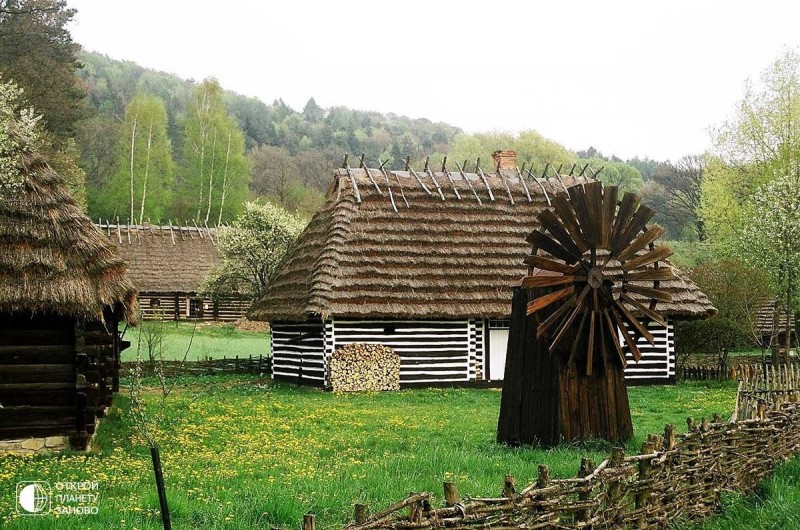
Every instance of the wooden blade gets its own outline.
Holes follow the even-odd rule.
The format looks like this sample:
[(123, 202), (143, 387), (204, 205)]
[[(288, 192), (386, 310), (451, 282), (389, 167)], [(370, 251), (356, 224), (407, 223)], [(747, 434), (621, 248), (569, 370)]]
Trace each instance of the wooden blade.
[(580, 323), (577, 329), (570, 354), (567, 363), (568, 367), (573, 363), (577, 354), (579, 346), (582, 341), (579, 340), (583, 333), (584, 328), (588, 317), (589, 311), (583, 311)]
[(537, 230), (535, 230), (529, 234), (526, 240), (537, 248), (543, 250), (555, 257), (564, 261), (569, 264), (574, 263), (580, 259), (580, 255), (575, 255), (566, 249), (557, 242), (550, 238), (545, 234)]
[(570, 286), (570, 287), (539, 297), (528, 303), (527, 308), (527, 315), (530, 315), (549, 305), (554, 302), (572, 294), (575, 290), (574, 286)]
[(568, 231), (564, 227), (559, 219), (552, 210), (546, 209), (539, 214), (537, 219), (541, 226), (545, 229), (569, 252), (578, 257), (582, 255), (582, 251), (577, 247)]
[[(669, 267), (661, 267), (649, 269), (629, 273), (624, 276), (628, 281), (665, 281), (674, 280), (675, 276), (673, 270)], [(618, 274), (611, 277), (613, 278), (617, 278)], [(623, 275), (619, 275), (620, 278)]]
[(635, 341), (631, 338), (630, 334), (627, 330), (622, 321), (621, 317), (612, 309), (610, 313), (615, 322), (622, 333), (623, 338), (630, 352), (632, 353), (634, 360), (638, 362), (641, 358), (641, 354)]
[(536, 338), (538, 339), (559, 319), (574, 305), (579, 295), (573, 295), (563, 304), (538, 326)]
[(577, 277), (573, 276), (528, 276), (522, 279), (521, 287), (524, 288), (549, 287), (573, 283)]
[(591, 288), (587, 284), (584, 288), (576, 300), (575, 307), (570, 316), (563, 321), (556, 334), (548, 350), (552, 353), (563, 338), (571, 326), (576, 316), (583, 309), (583, 302), (588, 292)]
[(618, 300), (615, 304), (620, 313), (633, 329), (650, 344), (654, 346), (654, 337), (638, 319), (621, 303)]
[(663, 317), (649, 308), (625, 293), (621, 293), (620, 298), (632, 306), (644, 315), (656, 322), (662, 326), (666, 327), (667, 324)]
[(596, 314), (594, 310), (592, 310), (589, 318), (590, 318), (588, 343), (587, 356), (586, 363), (587, 361), (586, 372), (587, 377), (592, 375), (593, 351), (594, 347), (595, 331), (595, 324)]
[(597, 220), (589, 215), (589, 207), (587, 203), (588, 200), (584, 186), (573, 186), (570, 191), (571, 198), (570, 203), (580, 226), (584, 242), (590, 247), (595, 244), (594, 224)]
[(624, 288), (626, 291), (636, 293), (661, 302), (672, 302), (672, 297), (670, 293), (662, 290), (634, 285), (627, 284)]
[(558, 195), (552, 199), (552, 204), (556, 212), (561, 220), (563, 225), (571, 235), (573, 240), (582, 252), (586, 252), (589, 248), (585, 241), (584, 237), (571, 205), (562, 195)]
[(626, 260), (634, 256), (639, 251), (663, 235), (667, 230), (659, 225), (653, 225), (647, 229), (644, 233), (640, 234), (629, 246), (619, 253), (619, 259), (622, 261)]
[(536, 255), (530, 255), (525, 257), (524, 262), (527, 265), (535, 267), (544, 270), (563, 273), (566, 274), (573, 274), (575, 271), (575, 267), (569, 265)]
[(600, 229), (600, 239), (599, 246), (604, 249), (608, 249), (612, 231), (614, 218), (616, 211), (618, 198), (618, 190), (617, 186), (606, 186), (604, 189), (603, 204), (603, 212)]
[(630, 271), (656, 262), (657, 261), (665, 259), (673, 254), (669, 247), (661, 246), (649, 252), (626, 261), (622, 265), (623, 270)]
[(623, 352), (619, 343), (619, 335), (616, 327), (612, 321), (607, 309), (603, 311), (604, 318), (609, 334), (608, 342), (612, 343), (624, 369), (627, 367), (627, 361), (624, 352)]
[(601, 182), (595, 181), (585, 185), (585, 203), (589, 222), (588, 226), (592, 237), (592, 241), (595, 246), (600, 244), (602, 236), (602, 220), (603, 212), (602, 208), (603, 200), (603, 186)]
[(611, 238), (608, 245), (613, 248), (617, 240), (627, 226), (635, 211), (638, 206), (641, 199), (638, 195), (626, 192), (623, 197), (616, 216), (612, 232)]
[(646, 206), (640, 205), (627, 227), (623, 231), (619, 237), (612, 243), (612, 255), (616, 255), (627, 247), (640, 231), (642, 231), (655, 214), (656, 211)]

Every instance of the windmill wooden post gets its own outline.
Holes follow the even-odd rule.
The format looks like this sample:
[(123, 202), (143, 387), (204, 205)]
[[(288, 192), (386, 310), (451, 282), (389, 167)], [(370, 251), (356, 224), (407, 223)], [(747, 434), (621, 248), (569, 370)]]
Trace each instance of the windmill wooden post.
[(665, 247), (656, 247), (653, 242), (665, 232), (659, 225), (647, 226), (655, 211), (640, 204), (641, 197), (627, 193), (618, 201), (618, 188), (592, 182), (569, 188), (569, 196), (559, 195), (552, 200), (553, 210), (544, 210), (537, 218), (539, 225), (526, 239), (534, 248), (524, 262), (529, 266), (528, 275), (514, 291), (511, 323), (497, 438), (499, 442), (514, 445), (522, 443), (551, 446), (566, 441), (599, 438), (615, 441), (628, 440), (633, 432), (624, 374), (627, 350), (637, 362), (641, 356), (637, 343), (641, 338), (653, 344), (653, 336), (637, 318), (635, 312), (665, 326), (665, 320), (654, 310), (658, 301), (669, 302), (672, 296), (659, 288), (659, 282), (674, 279), (672, 268), (659, 263), (672, 253)]

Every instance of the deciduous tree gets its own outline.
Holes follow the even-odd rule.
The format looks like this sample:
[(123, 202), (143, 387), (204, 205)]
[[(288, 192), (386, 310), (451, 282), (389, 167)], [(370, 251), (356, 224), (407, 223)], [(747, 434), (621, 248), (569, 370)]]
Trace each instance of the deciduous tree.
[(209, 292), (222, 295), (235, 293), (249, 296), (255, 299), (264, 290), (276, 268), (291, 243), (297, 238), (304, 226), (303, 222), (279, 206), (267, 203), (250, 202), (245, 204), (241, 216), (229, 227), (222, 230), (219, 236), (219, 248), (223, 256), (223, 261), (210, 275), (206, 282), (206, 288)]
[(174, 164), (172, 160), (170, 144), (167, 134), (167, 115), (162, 101), (157, 97), (139, 94), (128, 104), (117, 147), (118, 159), (116, 172), (105, 193), (107, 196), (104, 201), (98, 201), (105, 205), (105, 215), (113, 215), (114, 211), (126, 213), (129, 222), (142, 224), (146, 218), (158, 219), (168, 213), (174, 184)]

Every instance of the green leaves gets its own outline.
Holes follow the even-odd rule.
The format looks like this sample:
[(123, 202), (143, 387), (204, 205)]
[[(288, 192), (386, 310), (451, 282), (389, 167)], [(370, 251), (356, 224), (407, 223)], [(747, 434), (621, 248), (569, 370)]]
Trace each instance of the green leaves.
[(263, 291), (285, 253), (303, 229), (306, 224), (282, 208), (268, 203), (247, 202), (241, 215), (232, 226), (221, 231), (219, 238), (219, 248), (223, 255), (223, 261), (219, 267), (212, 272), (206, 282), (206, 289), (213, 294), (244, 294), (255, 298)]

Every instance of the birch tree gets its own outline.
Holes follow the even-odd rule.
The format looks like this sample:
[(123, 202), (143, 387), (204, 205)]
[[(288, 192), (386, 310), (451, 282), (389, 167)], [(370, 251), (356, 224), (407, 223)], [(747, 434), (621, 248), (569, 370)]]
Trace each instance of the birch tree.
[(213, 223), (234, 218), (246, 196), (248, 179), (248, 166), (244, 154), (244, 137), (236, 122), (229, 116), (223, 101), (223, 91), (216, 80), (207, 79), (197, 88), (189, 105), (184, 126), (185, 146), (182, 170), (182, 196), (175, 207), (198, 222)]
[(139, 94), (128, 105), (118, 144), (118, 163), (116, 172), (103, 192), (105, 197), (97, 203), (102, 204), (101, 212), (108, 216), (115, 216), (124, 211), (129, 222), (142, 224), (146, 219), (159, 219), (167, 214), (170, 206), (174, 183), (174, 163), (172, 159), (170, 143), (167, 133), (167, 116), (163, 101), (156, 97)]

